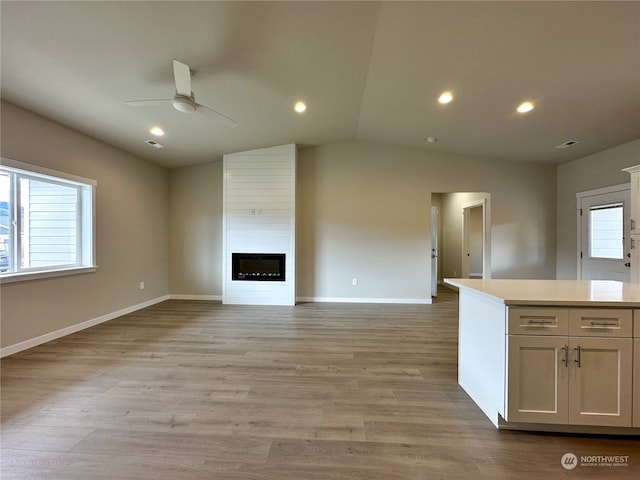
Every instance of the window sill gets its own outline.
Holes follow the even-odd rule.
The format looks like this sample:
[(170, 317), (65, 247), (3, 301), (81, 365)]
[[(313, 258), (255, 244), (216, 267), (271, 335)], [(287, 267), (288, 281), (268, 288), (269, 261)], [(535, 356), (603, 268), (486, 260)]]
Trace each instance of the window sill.
[(32, 272), (9, 273), (0, 275), (0, 284), (4, 284), (42, 279), (55, 277), (66, 276), (95, 272), (99, 268), (96, 266), (92, 266), (90, 267), (78, 267)]

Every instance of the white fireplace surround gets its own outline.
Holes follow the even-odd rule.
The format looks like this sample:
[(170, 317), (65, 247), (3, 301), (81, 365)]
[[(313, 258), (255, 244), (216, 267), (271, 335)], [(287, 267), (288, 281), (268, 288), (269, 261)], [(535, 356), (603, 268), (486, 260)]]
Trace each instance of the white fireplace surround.
[[(295, 305), (295, 206), (296, 146), (293, 144), (224, 155), (223, 222), (223, 304), (268, 305)], [(232, 253), (274, 253), (286, 255), (285, 272), (285, 281), (232, 281)]]

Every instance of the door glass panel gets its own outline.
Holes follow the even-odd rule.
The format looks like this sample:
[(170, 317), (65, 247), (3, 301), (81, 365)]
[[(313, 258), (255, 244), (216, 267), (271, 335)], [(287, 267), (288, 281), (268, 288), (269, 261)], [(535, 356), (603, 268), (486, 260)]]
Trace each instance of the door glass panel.
[(623, 249), (624, 242), (623, 225), (623, 203), (617, 204), (596, 206), (590, 207), (589, 220), (590, 230), (589, 235), (590, 257), (594, 258), (617, 259), (622, 259), (624, 254)]

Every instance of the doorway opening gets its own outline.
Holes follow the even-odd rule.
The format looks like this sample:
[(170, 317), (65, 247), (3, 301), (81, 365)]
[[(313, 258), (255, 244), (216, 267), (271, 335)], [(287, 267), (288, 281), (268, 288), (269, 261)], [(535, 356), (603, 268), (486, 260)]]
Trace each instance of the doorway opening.
[(490, 240), (491, 225), (490, 214), (490, 194), (486, 192), (444, 192), (431, 194), (431, 243), (430, 247), (431, 269), (431, 297), (437, 296), (437, 288), (444, 278), (491, 278), (491, 263)]
[(485, 198), (481, 200), (467, 205), (462, 208), (462, 278), (490, 278), (490, 276), (485, 276), (485, 272), (490, 273), (489, 260), (489, 244), (487, 237), (489, 233), (488, 224), (486, 220), (487, 214), (487, 202)]

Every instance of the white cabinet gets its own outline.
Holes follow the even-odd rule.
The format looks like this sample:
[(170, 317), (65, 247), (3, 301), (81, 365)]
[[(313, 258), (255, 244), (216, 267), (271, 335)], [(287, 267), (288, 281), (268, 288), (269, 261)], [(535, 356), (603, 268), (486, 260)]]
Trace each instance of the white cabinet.
[(640, 283), (640, 165), (623, 169), (631, 174), (631, 199), (630, 214), (631, 248), (631, 261), (630, 282), (635, 283)]
[(630, 263), (631, 263), (630, 274), (630, 283), (640, 283), (640, 235), (632, 235), (631, 238)]
[[(632, 335), (632, 311), (620, 309), (581, 309), (511, 308), (508, 315), (507, 360), (506, 421), (513, 422), (631, 427), (632, 414), (633, 342)], [(532, 326), (523, 326), (522, 318), (528, 318)]]
[(458, 383), (496, 428), (602, 434), (640, 435), (640, 284), (583, 281), (482, 279), (445, 279), (446, 283), (459, 288)]
[(631, 204), (630, 208), (631, 228), (631, 235), (640, 235), (640, 165), (639, 165), (625, 169), (625, 171), (629, 172), (631, 176)]
[(633, 370), (634, 380), (633, 405), (633, 427), (640, 427), (640, 310), (634, 310), (634, 337), (633, 341), (634, 345), (634, 366)]
[(569, 337), (569, 415), (568, 423), (574, 425), (594, 425), (631, 427), (632, 372), (632, 338), (601, 338), (595, 337), (575, 338)]
[(634, 338), (634, 357), (635, 361), (634, 376), (633, 411), (633, 427), (640, 427), (640, 338)]
[(569, 346), (566, 337), (527, 335), (508, 335), (507, 386), (507, 421), (534, 423), (568, 424), (568, 369), (564, 363)]

